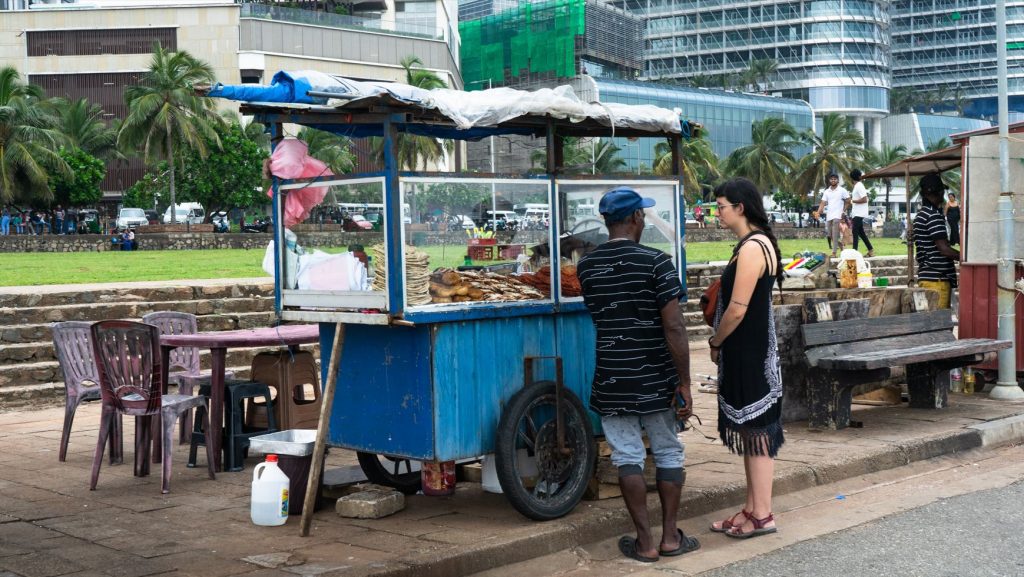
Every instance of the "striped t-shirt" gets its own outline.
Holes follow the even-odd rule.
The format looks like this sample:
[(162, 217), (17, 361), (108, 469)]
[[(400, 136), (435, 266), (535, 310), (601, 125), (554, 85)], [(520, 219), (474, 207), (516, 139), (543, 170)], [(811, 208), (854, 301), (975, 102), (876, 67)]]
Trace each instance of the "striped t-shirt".
[(662, 252), (627, 240), (613, 240), (603, 244), (579, 261), (577, 270), (585, 302), (591, 314), (597, 333), (596, 367), (590, 402), (591, 409), (600, 415), (647, 414), (668, 409), (679, 380), (667, 343), (659, 313), (665, 304), (682, 296), (681, 282), (669, 256)]
[(935, 239), (949, 240), (948, 224), (941, 210), (928, 202), (923, 200), (921, 209), (917, 213), (913, 222), (913, 232), (919, 280), (938, 281), (951, 281), (956, 287), (956, 271), (953, 259), (941, 254), (935, 244)]

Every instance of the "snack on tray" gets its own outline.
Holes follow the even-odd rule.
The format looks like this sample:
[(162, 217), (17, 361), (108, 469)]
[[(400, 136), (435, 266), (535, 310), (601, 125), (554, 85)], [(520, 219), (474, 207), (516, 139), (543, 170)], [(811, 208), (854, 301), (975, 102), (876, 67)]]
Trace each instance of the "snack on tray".
[[(428, 304), (432, 302), (430, 290), (429, 255), (406, 245), (404, 255), (406, 266), (406, 293), (407, 303), (411, 306)], [(375, 274), (371, 288), (376, 291), (386, 291), (387, 260), (383, 245), (376, 245), (370, 248), (375, 265)]]
[[(550, 266), (543, 266), (535, 273), (523, 274), (516, 278), (521, 281), (541, 291), (546, 295), (550, 293), (551, 279), (551, 271)], [(582, 295), (581, 285), (577, 276), (575, 266), (569, 265), (564, 265), (561, 269), (561, 293), (565, 296), (573, 297)]]

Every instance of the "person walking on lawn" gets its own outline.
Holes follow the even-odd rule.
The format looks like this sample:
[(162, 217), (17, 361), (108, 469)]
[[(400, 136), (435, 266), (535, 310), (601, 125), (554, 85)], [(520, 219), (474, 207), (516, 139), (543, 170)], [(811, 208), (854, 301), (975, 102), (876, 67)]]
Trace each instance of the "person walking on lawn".
[[(689, 418), (692, 408), (688, 339), (679, 304), (683, 294), (679, 275), (670, 257), (661, 251), (638, 244), (645, 226), (645, 209), (655, 206), (654, 199), (644, 198), (631, 188), (621, 186), (606, 193), (598, 205), (609, 232), (609, 240), (582, 258), (576, 268), (585, 302), (596, 328), (596, 367), (589, 407), (600, 416), (606, 440), (612, 450), (611, 461), (617, 468), (622, 496), (636, 529), (636, 537), (623, 536), (617, 546), (625, 556), (641, 562), (656, 562), (660, 556), (677, 556), (698, 549), (701, 544), (677, 527), (683, 472), (684, 448), (677, 434), (677, 419)], [(662, 535), (659, 543), (653, 539), (647, 508), (647, 486), (642, 472), (646, 456), (642, 435), (646, 432), (656, 465), (655, 477), (662, 510)]]
[(849, 192), (839, 185), (839, 175), (833, 172), (828, 177), (828, 187), (821, 191), (821, 199), (818, 212), (825, 215), (828, 244), (833, 258), (837, 257), (837, 251), (843, 249), (840, 227), (841, 218), (845, 212), (846, 204), (850, 197)]
[(718, 366), (719, 400), (718, 424), (721, 440), (730, 451), (743, 456), (747, 487), (747, 496), (744, 508), (729, 518), (712, 524), (711, 531), (742, 539), (777, 532), (772, 509), (772, 492), (775, 457), (785, 441), (782, 426), (782, 379), (772, 304), (773, 284), (781, 287), (782, 271), (778, 243), (771, 230), (764, 208), (762, 196), (753, 182), (744, 178), (735, 178), (720, 185), (715, 192), (720, 218), (739, 240), (732, 257), (722, 275), (714, 320), (714, 334), (709, 340), (711, 360)]
[(852, 193), (852, 205), (851, 214), (853, 222), (852, 240), (854, 250), (858, 250), (858, 240), (862, 239), (868, 251), (866, 257), (874, 257), (873, 246), (865, 232), (864, 225), (865, 220), (869, 218), (869, 197), (868, 192), (862, 181), (863, 172), (858, 169), (853, 169), (850, 174), (850, 178), (855, 182)]

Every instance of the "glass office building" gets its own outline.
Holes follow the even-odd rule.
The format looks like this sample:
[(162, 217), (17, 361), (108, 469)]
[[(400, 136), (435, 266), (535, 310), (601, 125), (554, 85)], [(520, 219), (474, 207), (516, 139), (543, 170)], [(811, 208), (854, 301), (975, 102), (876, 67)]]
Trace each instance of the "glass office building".
[[(997, 97), (995, 4), (994, 0), (894, 0), (890, 5), (893, 66), (892, 77), (893, 88), (906, 88), (917, 92), (932, 91), (936, 102), (926, 107), (947, 110), (957, 109), (966, 116), (995, 118)], [(1024, 2), (1007, 1), (1007, 69), (1010, 111), (1024, 113)]]
[[(702, 124), (708, 132), (715, 153), (723, 159), (736, 149), (751, 144), (751, 123), (770, 117), (782, 118), (800, 132), (814, 128), (814, 113), (806, 101), (709, 89), (700, 89), (647, 82), (634, 82), (595, 78), (598, 101), (637, 105), (648, 104), (681, 109), (683, 117)], [(654, 158), (653, 143), (642, 141), (630, 142), (625, 139), (615, 139), (615, 144), (621, 149), (620, 153), (632, 170), (641, 166), (652, 167)], [(796, 151), (798, 155), (806, 151)]]
[(888, 0), (799, 0), (795, 1), (689, 0), (613, 0), (612, 4), (648, 18), (645, 36), (645, 76), (651, 79), (678, 78), (705, 85), (721, 85), (723, 75), (735, 79), (748, 70), (752, 61), (770, 59), (778, 63), (778, 68), (766, 78), (740, 83), (743, 89), (751, 89), (808, 101), (817, 114), (837, 112), (850, 116), (869, 144), (880, 146), (880, 121), (889, 111), (890, 61), (888, 46)]

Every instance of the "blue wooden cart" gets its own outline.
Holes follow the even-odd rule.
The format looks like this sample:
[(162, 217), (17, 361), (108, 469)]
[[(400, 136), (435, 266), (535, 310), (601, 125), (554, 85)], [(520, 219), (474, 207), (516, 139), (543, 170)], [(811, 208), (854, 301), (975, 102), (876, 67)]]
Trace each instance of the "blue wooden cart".
[[(321, 323), (322, 367), (338, 360), (336, 391), (330, 411), (329, 444), (360, 452), (360, 461), (370, 479), (415, 491), (420, 476), (411, 462), (471, 459), (493, 453), (502, 490), (521, 513), (535, 519), (551, 519), (568, 513), (581, 499), (595, 467), (597, 419), (586, 409), (594, 367), (595, 330), (581, 298), (571, 294), (572, 261), (608, 237), (596, 208), (603, 192), (625, 183), (659, 202), (647, 220), (655, 224), (644, 234), (644, 243), (660, 246), (674, 258), (685, 283), (681, 188), (678, 177), (596, 176), (588, 165), (576, 177), (563, 167), (565, 138), (579, 138), (577, 146), (597, 146), (591, 139), (614, 137), (662, 139), (668, 143), (673, 167), (678, 167), (681, 140), (697, 127), (679, 119), (678, 111), (619, 106), (616, 119), (592, 113), (607, 108), (584, 105), (572, 120), (535, 112), (466, 128), (419, 96), (391, 90), (346, 95), (308, 90), (312, 103), (246, 103), (240, 111), (269, 126), (276, 140), (289, 124), (313, 127), (356, 138), (380, 137), (384, 170), (369, 173), (274, 182), (276, 305), (282, 320)], [(367, 290), (297, 287), (282, 218), (288, 196), (311, 186), (328, 187), (337, 199), (379, 194), (383, 217), (381, 246), (368, 267), (376, 280)], [(504, 137), (543, 142), (545, 174), (511, 175), (401, 171), (401, 141), (412, 136), (497, 142), (510, 147)], [(464, 198), (467, 190), (481, 194), (475, 215), (481, 228), (499, 228), (492, 217), (530, 204), (536, 218), (509, 225), (492, 239), (468, 238), (482, 231), (463, 231), (464, 214), (475, 211)], [(516, 273), (547, 261), (551, 280), (540, 296), (518, 299)], [(469, 295), (438, 296), (465, 286), (440, 283), (449, 268), (458, 275), (473, 275)], [(496, 91), (462, 93), (476, 106), (507, 95)], [(635, 111), (670, 119), (661, 125), (622, 119)], [(337, 328), (345, 329), (341, 359), (329, 358)], [(465, 267), (469, 253), (497, 259)], [(494, 246), (490, 252), (466, 250), (475, 243)], [(430, 275), (429, 296), (422, 291), (424, 272)]]

